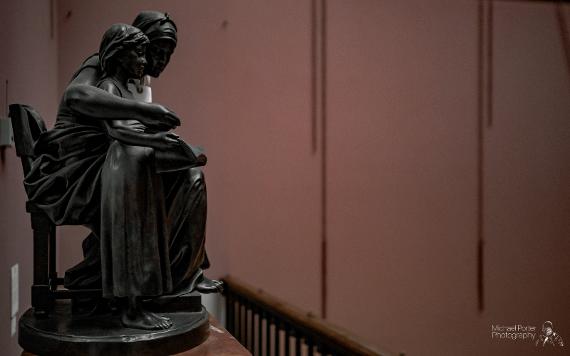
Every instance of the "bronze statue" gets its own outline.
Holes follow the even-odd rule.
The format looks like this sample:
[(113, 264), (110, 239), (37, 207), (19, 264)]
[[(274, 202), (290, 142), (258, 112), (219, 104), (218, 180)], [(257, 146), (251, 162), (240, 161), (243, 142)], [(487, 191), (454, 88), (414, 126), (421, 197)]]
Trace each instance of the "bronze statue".
[(149, 11), (139, 14), (132, 25), (114, 25), (104, 35), (99, 54), (88, 57), (73, 77), (62, 99), (54, 129), (42, 134), (35, 147), (38, 156), (25, 180), (30, 200), (43, 209), (55, 224), (82, 224), (93, 230), (83, 243), (85, 260), (66, 273), (65, 284), (68, 289), (102, 288), (104, 297), (124, 298), (127, 302), (121, 319), (124, 326), (143, 329), (163, 329), (171, 326), (170, 319), (146, 311), (141, 305), (141, 299), (170, 294), (181, 294), (196, 290), (204, 293), (220, 291), (221, 283), (204, 277), (202, 270), (210, 266), (204, 249), (206, 214), (206, 193), (203, 172), (197, 167), (205, 164), (204, 156), (169, 131), (180, 124), (178, 116), (163, 106), (135, 100), (128, 88), (128, 79), (140, 79), (143, 74), (158, 77), (167, 65), (176, 45), (176, 25), (167, 14)]

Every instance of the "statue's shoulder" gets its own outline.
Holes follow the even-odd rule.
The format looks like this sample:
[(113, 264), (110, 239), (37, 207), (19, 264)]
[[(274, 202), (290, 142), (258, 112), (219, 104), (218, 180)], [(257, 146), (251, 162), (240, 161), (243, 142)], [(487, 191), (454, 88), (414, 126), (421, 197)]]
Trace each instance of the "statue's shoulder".
[(95, 53), (85, 59), (81, 66), (81, 68), (90, 67), (94, 67), (98, 69), (100, 69), (100, 58), (98, 53)]
[(90, 83), (96, 83), (99, 78), (101, 77), (102, 73), (100, 63), (99, 54), (93, 54), (85, 59), (82, 63), (79, 68), (74, 74), (71, 79), (72, 82), (76, 80), (76, 78), (80, 77), (86, 77)]
[(115, 78), (111, 77), (104, 77), (97, 83), (97, 87), (117, 96), (121, 97), (125, 97), (123, 91), (123, 87)]

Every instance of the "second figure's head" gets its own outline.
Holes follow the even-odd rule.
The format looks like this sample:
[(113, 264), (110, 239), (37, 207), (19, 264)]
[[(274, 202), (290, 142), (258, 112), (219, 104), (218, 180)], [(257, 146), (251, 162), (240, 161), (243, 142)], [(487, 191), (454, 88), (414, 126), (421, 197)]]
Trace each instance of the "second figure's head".
[(137, 16), (133, 22), (133, 26), (139, 28), (148, 38), (150, 42), (146, 52), (147, 65), (145, 69), (145, 73), (153, 77), (159, 77), (168, 64), (171, 56), (176, 48), (177, 42), (177, 28), (174, 22), (168, 14), (156, 11), (143, 11)]

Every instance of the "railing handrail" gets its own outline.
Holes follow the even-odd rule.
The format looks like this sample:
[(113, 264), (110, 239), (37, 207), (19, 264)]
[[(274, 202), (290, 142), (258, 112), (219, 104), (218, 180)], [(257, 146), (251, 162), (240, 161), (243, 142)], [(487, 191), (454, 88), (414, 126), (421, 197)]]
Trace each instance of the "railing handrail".
[(355, 355), (377, 356), (382, 355), (395, 355), (395, 353), (381, 352), (375, 347), (368, 345), (353, 334), (333, 324), (322, 319), (311, 312), (306, 312), (279, 299), (258, 288), (255, 288), (240, 280), (232, 276), (228, 276), (223, 279), (227, 291), (241, 296), (249, 301), (270, 312), (277, 315), (291, 324), (301, 328), (306, 329), (324, 339), (328, 340)]

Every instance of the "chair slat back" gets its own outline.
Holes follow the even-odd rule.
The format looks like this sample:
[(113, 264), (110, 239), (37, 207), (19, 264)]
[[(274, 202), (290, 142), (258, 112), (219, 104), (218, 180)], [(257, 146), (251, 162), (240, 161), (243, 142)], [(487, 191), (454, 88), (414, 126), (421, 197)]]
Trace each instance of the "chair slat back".
[(35, 157), (34, 150), (34, 145), (42, 132), (46, 131), (46, 127), (45, 123), (39, 114), (31, 106), (20, 104), (11, 104), (9, 107), (10, 116), (12, 124), (14, 136), (14, 141), (17, 155), (21, 160), (24, 172), (24, 176), (27, 175), (30, 170), (32, 162)]

